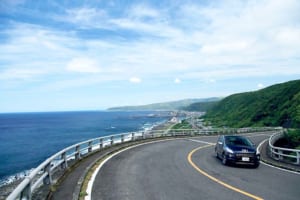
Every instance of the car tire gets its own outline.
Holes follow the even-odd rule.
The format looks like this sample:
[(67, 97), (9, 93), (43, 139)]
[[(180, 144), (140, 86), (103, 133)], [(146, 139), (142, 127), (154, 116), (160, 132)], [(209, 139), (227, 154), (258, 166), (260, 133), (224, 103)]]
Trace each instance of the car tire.
[(222, 157), (222, 163), (223, 165), (227, 165), (228, 163), (227, 158), (226, 160), (226, 156), (223, 152)]
[(254, 167), (253, 165), (254, 168), (258, 168), (260, 164), (259, 160), (258, 162), (254, 163)]
[(216, 158), (220, 158), (219, 157), (216, 147), (215, 149), (215, 154)]

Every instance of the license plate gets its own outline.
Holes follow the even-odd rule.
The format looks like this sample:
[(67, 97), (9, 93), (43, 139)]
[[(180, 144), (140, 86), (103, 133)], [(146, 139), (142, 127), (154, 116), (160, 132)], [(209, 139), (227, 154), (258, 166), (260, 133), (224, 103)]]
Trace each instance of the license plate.
[(242, 157), (242, 161), (247, 162), (251, 161), (250, 160), (250, 158), (248, 157)]

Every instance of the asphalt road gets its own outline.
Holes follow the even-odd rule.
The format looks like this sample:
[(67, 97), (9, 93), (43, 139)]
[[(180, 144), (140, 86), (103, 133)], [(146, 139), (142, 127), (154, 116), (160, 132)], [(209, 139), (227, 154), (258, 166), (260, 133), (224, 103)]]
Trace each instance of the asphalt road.
[[(262, 164), (256, 170), (250, 167), (240, 166), (223, 166), (220, 161), (215, 157), (214, 150), (214, 146), (207, 144), (216, 142), (216, 136), (204, 136), (188, 139), (179, 139), (159, 142), (138, 146), (125, 151), (113, 157), (104, 164), (98, 173), (94, 182), (91, 195), (92, 199), (119, 200), (187, 200), (212, 199), (216, 200), (251, 199), (290, 200), (296, 200), (300, 199), (300, 175), (284, 171)], [(254, 143), (258, 144), (270, 136), (263, 134), (247, 135)]]

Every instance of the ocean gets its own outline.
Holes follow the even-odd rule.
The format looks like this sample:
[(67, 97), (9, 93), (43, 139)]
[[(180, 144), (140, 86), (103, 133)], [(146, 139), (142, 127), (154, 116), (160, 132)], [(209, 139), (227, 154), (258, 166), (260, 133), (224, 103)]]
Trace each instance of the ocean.
[(109, 135), (143, 130), (164, 122), (171, 118), (168, 112), (153, 112), (148, 111), (138, 112), (97, 111), (82, 111), (80, 112), (61, 112), (27, 113), (10, 113), (0, 114), (0, 186), (10, 182), (27, 174), (47, 158), (66, 147), (79, 142), (93, 138)]

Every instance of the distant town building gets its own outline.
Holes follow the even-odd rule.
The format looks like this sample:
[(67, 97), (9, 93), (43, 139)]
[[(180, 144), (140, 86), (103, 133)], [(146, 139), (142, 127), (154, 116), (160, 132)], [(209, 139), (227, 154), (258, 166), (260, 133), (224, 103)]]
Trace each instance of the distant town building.
[(175, 123), (181, 123), (181, 119), (180, 121), (177, 117), (173, 117), (170, 121), (170, 122)]

